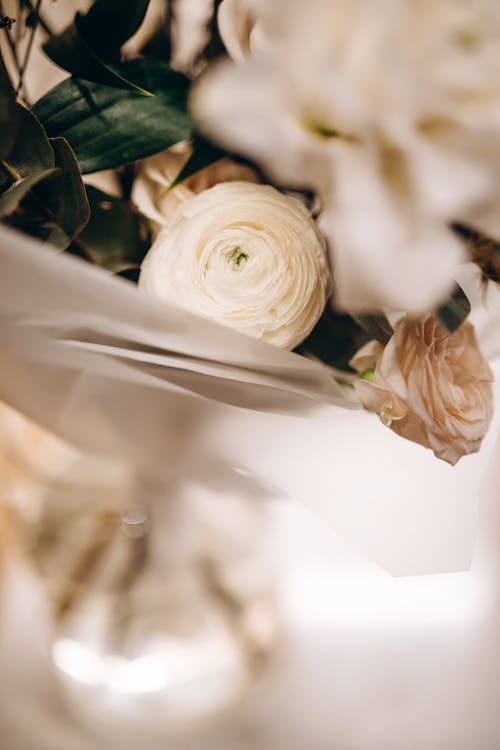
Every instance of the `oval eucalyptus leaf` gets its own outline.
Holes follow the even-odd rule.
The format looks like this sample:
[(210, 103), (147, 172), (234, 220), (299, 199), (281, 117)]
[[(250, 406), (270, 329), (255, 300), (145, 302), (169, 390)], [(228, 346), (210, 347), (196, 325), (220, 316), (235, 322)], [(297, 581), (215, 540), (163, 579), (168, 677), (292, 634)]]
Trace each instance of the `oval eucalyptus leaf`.
[(43, 46), (45, 53), (59, 66), (76, 76), (85, 80), (99, 83), (121, 89), (134, 91), (138, 94), (147, 96), (151, 93), (123, 77), (102, 60), (96, 54), (80, 32), (80, 22), (81, 16), (77, 12), (74, 24), (57, 36), (50, 38)]
[[(89, 212), (88, 202), (75, 157), (66, 141), (60, 137), (51, 141), (55, 162), (55, 167), (42, 174), (35, 172), (30, 179), (31, 183), (24, 192), (23, 199), (16, 212), (7, 217), (7, 223), (60, 249), (65, 249), (80, 231), (88, 220)], [(8, 195), (9, 191), (1, 197), (3, 198)]]
[(35, 115), (29, 110), (16, 103), (18, 121), (17, 138), (6, 162), (21, 177), (27, 177), (36, 172), (42, 172), (55, 166), (54, 152), (50, 144), (44, 129)]
[(462, 288), (457, 284), (452, 294), (446, 303), (440, 306), (436, 312), (436, 317), (443, 328), (449, 332), (455, 331), (468, 316), (471, 308), (470, 303)]
[(87, 186), (87, 194), (91, 209), (89, 222), (79, 237), (79, 242), (85, 244), (84, 255), (93, 262), (115, 273), (120, 273), (138, 268), (151, 244), (151, 239), (149, 223), (135, 208), (130, 202), (121, 199), (110, 195), (92, 186)]
[(136, 60), (119, 65), (120, 72), (155, 94), (150, 97), (139, 97), (132, 93), (93, 83), (86, 83), (73, 79), (67, 79), (53, 89), (34, 105), (34, 110), (50, 136), (64, 136), (74, 150), (83, 174), (117, 167), (147, 157), (191, 136), (193, 125), (187, 110), (187, 95), (190, 83), (188, 79), (162, 62), (149, 60)]
[(206, 141), (202, 139), (195, 141), (192, 154), (168, 189), (172, 189), (199, 171), (215, 163), (229, 154)]
[(17, 124), (18, 114), (15, 102), (15, 95), (8, 73), (1, 55), (0, 56), (0, 160), (5, 160), (8, 156), (13, 146), (17, 136)]
[(0, 197), (0, 217), (7, 216), (16, 210), (23, 199), (36, 184), (59, 171), (55, 166), (51, 169), (47, 169), (43, 172), (36, 172), (28, 177), (22, 177), (11, 185)]
[(67, 247), (70, 243), (82, 230), (88, 222), (90, 210), (84, 185), (82, 181), (77, 161), (72, 149), (63, 137), (51, 139), (51, 144), (54, 150), (56, 164), (60, 169), (60, 174), (37, 188), (40, 198), (52, 213), (54, 226), (46, 238), (48, 242), (62, 248)]
[(0, 217), (7, 216), (16, 209), (23, 199), (36, 184), (59, 171), (56, 167), (40, 172), (36, 172), (27, 177), (21, 178), (12, 184), (0, 197)]

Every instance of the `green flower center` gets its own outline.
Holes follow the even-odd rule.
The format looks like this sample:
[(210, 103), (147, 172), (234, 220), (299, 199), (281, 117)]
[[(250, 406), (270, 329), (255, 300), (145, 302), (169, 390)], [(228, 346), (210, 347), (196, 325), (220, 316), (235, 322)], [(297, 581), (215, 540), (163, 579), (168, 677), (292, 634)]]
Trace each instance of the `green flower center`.
[(304, 124), (306, 130), (320, 138), (326, 140), (334, 138), (340, 137), (339, 131), (320, 122), (310, 121), (306, 121)]
[(236, 247), (229, 251), (226, 255), (226, 259), (233, 271), (237, 271), (241, 269), (245, 264), (249, 258), (248, 254), (242, 251), (240, 247)]

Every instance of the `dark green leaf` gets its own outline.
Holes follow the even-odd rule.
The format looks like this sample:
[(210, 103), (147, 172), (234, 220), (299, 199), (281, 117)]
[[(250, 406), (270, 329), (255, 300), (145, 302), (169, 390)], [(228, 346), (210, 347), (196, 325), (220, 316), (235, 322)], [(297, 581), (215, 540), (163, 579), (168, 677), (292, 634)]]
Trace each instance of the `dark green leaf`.
[(470, 302), (460, 286), (456, 285), (455, 289), (448, 301), (439, 307), (436, 313), (436, 317), (440, 323), (447, 331), (452, 332), (457, 329), (460, 325), (467, 317), (470, 312)]
[[(33, 178), (51, 169), (55, 166), (54, 154), (44, 130), (37, 119), (31, 112), (20, 105), (15, 104), (15, 114), (17, 126), (16, 139), (7, 158), (3, 160), (0, 172), (0, 194), (9, 189), (15, 183), (19, 183), (17, 188), (9, 194), (6, 213), (12, 211), (12, 203), (16, 196), (20, 199), (27, 184), (20, 181), (24, 178)], [(34, 179), (31, 184), (35, 184), (38, 180)]]
[(119, 68), (121, 73), (155, 94), (151, 97), (139, 97), (133, 93), (120, 91), (110, 87), (67, 79), (53, 89), (34, 105), (34, 110), (51, 137), (61, 135), (67, 139), (76, 154), (82, 173), (88, 173), (116, 167), (147, 157), (191, 136), (193, 126), (187, 110), (187, 94), (190, 81), (161, 61), (136, 60), (121, 64)]
[(0, 161), (7, 158), (15, 141), (17, 133), (17, 111), (15, 103), (15, 96), (4, 62), (0, 54)]
[(393, 329), (384, 314), (361, 314), (363, 315), (353, 316), (353, 318), (358, 325), (369, 335), (370, 339), (375, 339), (385, 345), (393, 335)]
[(41, 172), (36, 172), (28, 177), (21, 178), (12, 184), (0, 197), (0, 217), (6, 216), (14, 211), (23, 199), (35, 185), (58, 171), (55, 167)]
[(81, 17), (78, 27), (80, 32), (94, 52), (102, 59), (106, 61), (119, 60), (119, 53), (122, 46), (128, 39), (132, 37), (142, 24), (149, 4), (149, 0), (99, 0), (95, 0), (87, 13)]
[(36, 116), (29, 110), (17, 104), (18, 126), (17, 138), (7, 160), (9, 165), (17, 172), (20, 177), (27, 177), (36, 172), (41, 172), (54, 167), (55, 163), (54, 153), (44, 130)]
[(17, 124), (16, 139), (7, 158), (3, 160), (0, 181), (0, 216), (5, 216), (11, 214), (35, 185), (58, 172), (54, 152), (47, 138), (44, 130), (35, 116), (29, 110), (16, 103), (15, 112)]
[(84, 255), (93, 262), (115, 273), (122, 272), (138, 268), (151, 244), (151, 240), (148, 221), (138, 213), (131, 203), (107, 194), (91, 186), (87, 186), (87, 193), (91, 209), (90, 220), (79, 238), (79, 244), (84, 243)]
[[(89, 209), (85, 191), (75, 157), (66, 141), (60, 137), (49, 141), (45, 139), (50, 152), (40, 146), (41, 140), (35, 149), (34, 141), (26, 142), (32, 146), (26, 149), (26, 158), (14, 161), (17, 171), (22, 175), (0, 198), (0, 210), (4, 215), (9, 214), (6, 220), (11, 225), (26, 233), (48, 242), (61, 249), (66, 248), (83, 227), (88, 219)], [(25, 124), (35, 133), (35, 117), (31, 120), (23, 114), (22, 118)], [(53, 166), (43, 169), (39, 165), (43, 159), (47, 162), (51, 162)], [(13, 154), (17, 157), (17, 151), (22, 152), (21, 146), (16, 144)]]
[(371, 337), (348, 315), (334, 312), (328, 305), (309, 337), (295, 350), (301, 354), (307, 356), (312, 356), (333, 367), (349, 372), (354, 372), (348, 363), (354, 355)]
[(89, 219), (89, 206), (84, 186), (81, 177), (76, 159), (66, 139), (58, 137), (50, 140), (54, 150), (56, 166), (60, 168), (59, 174), (37, 186), (35, 192), (40, 200), (48, 209), (51, 220), (47, 226), (49, 231), (45, 238), (47, 242), (63, 249), (79, 234)]
[(85, 80), (91, 81), (121, 89), (134, 91), (138, 94), (145, 95), (150, 93), (127, 79), (105, 62), (101, 60), (86, 40), (84, 35), (79, 30), (84, 17), (77, 13), (75, 19), (74, 24), (57, 36), (50, 38), (43, 46), (44, 51), (59, 66), (76, 76)]
[(192, 154), (175, 179), (169, 187), (170, 190), (194, 174), (208, 166), (227, 156), (226, 152), (206, 141), (198, 138), (195, 142)]

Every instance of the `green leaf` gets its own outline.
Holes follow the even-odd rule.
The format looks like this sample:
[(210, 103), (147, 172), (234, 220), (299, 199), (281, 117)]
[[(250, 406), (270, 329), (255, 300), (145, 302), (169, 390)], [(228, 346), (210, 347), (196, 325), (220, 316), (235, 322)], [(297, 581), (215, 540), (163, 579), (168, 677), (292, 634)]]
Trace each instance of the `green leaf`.
[(187, 110), (187, 95), (190, 83), (188, 79), (161, 61), (136, 60), (119, 65), (119, 71), (155, 94), (151, 97), (139, 97), (132, 93), (93, 83), (85, 84), (74, 79), (67, 79), (53, 89), (34, 105), (34, 110), (50, 136), (64, 136), (74, 150), (83, 174), (117, 167), (147, 157), (191, 136), (193, 125)]
[(446, 303), (440, 306), (436, 312), (436, 317), (443, 328), (449, 332), (455, 331), (468, 316), (471, 308), (470, 303), (462, 288), (457, 284), (452, 294)]
[(0, 178), (0, 194), (10, 189), (13, 183), (17, 183), (17, 187), (9, 193), (9, 197), (4, 205), (4, 214), (13, 210), (16, 197), (21, 200), (26, 191), (28, 183), (22, 180), (29, 178), (33, 186), (38, 180), (36, 175), (42, 175), (55, 166), (55, 160), (54, 153), (43, 128), (35, 116), (28, 110), (17, 103), (14, 110), (17, 124), (16, 138), (7, 158), (3, 160)]
[(51, 140), (59, 173), (36, 187), (35, 192), (39, 199), (47, 208), (51, 219), (45, 227), (49, 230), (45, 237), (46, 241), (62, 249), (66, 248), (85, 226), (89, 218), (90, 211), (88, 201), (75, 156), (66, 140), (60, 137)]
[(305, 356), (311, 356), (335, 368), (349, 372), (354, 372), (348, 363), (354, 355), (371, 337), (348, 315), (335, 312), (327, 305), (322, 316), (309, 336), (295, 351)]
[(4, 217), (10, 215), (30, 192), (35, 185), (60, 171), (56, 167), (54, 152), (48, 140), (44, 130), (37, 119), (30, 111), (16, 103), (14, 109), (17, 126), (15, 134), (15, 141), (11, 148), (7, 158), (2, 161), (2, 174), (0, 178), (0, 216)]
[(56, 166), (54, 152), (42, 127), (35, 116), (26, 108), (17, 103), (14, 109), (17, 125), (16, 139), (7, 158), (3, 160), (0, 178), (0, 216), (5, 216), (13, 212), (24, 198), (35, 185), (56, 172)]
[(142, 24), (149, 4), (149, 0), (99, 0), (95, 0), (86, 15), (80, 15), (79, 31), (97, 55), (104, 60), (118, 60), (121, 47), (128, 39), (132, 37)]
[(375, 339), (385, 345), (393, 335), (393, 330), (385, 315), (381, 314), (375, 314), (371, 315), (367, 314), (363, 314), (358, 316), (353, 316), (353, 318), (358, 325), (369, 335), (370, 339)]
[(9, 185), (0, 197), (0, 215), (7, 216), (7, 222), (24, 232), (64, 249), (81, 230), (88, 220), (89, 208), (77, 161), (68, 144), (63, 138), (47, 139), (45, 132), (35, 116), (23, 107), (17, 104), (20, 127), (17, 140), (4, 167), (5, 173), (9, 175)]
[(97, 55), (80, 31), (81, 23), (84, 17), (77, 13), (73, 25), (64, 30), (60, 35), (50, 38), (43, 46), (44, 51), (56, 64), (79, 78), (125, 90), (131, 90), (138, 94), (148, 96), (150, 93), (126, 78), (101, 59)]
[(1, 55), (0, 56), (0, 161), (7, 158), (16, 139), (17, 133), (17, 110), (15, 102), (15, 96), (8, 73)]
[(41, 124), (35, 115), (29, 110), (18, 104), (16, 106), (18, 117), (18, 131), (16, 141), (8, 157), (8, 164), (22, 177), (28, 176), (37, 171), (41, 172), (54, 167), (55, 163), (54, 151)]
[(196, 139), (192, 154), (175, 179), (168, 188), (172, 189), (199, 171), (227, 156), (227, 152), (222, 150), (208, 142), (202, 139)]
[(151, 244), (151, 239), (148, 221), (139, 213), (131, 203), (107, 194), (92, 186), (87, 186), (87, 194), (91, 209), (90, 220), (79, 238), (79, 245), (84, 244), (84, 255), (93, 262), (115, 273), (120, 273), (138, 268)]
[(0, 197), (0, 217), (3, 217), (11, 213), (16, 209), (23, 199), (35, 185), (58, 171), (55, 167), (41, 172), (36, 172), (30, 176), (21, 178), (12, 184)]

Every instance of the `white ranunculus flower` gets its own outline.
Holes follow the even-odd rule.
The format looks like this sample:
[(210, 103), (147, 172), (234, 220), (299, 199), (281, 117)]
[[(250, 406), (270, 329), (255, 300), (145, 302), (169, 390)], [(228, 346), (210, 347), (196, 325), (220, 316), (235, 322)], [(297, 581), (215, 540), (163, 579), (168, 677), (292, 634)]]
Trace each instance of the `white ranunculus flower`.
[[(500, 5), (494, 0), (326, 0), (273, 0), (253, 0), (265, 38), (272, 41), (238, 64), (227, 62), (214, 65), (195, 88), (192, 103), (201, 128), (215, 140), (258, 161), (265, 171), (283, 185), (311, 187), (320, 193), (328, 214), (327, 227), (340, 303), (356, 308), (397, 307), (408, 298), (404, 308), (418, 314), (440, 302), (463, 256), (460, 246), (447, 228), (452, 221), (464, 220), (500, 238)], [(437, 266), (429, 267), (428, 256), (438, 252)]]
[(283, 348), (292, 349), (307, 337), (322, 314), (330, 289), (330, 276), (326, 258), (324, 241), (306, 208), (298, 201), (282, 194), (272, 187), (243, 182), (231, 182), (217, 185), (181, 205), (169, 226), (163, 228), (142, 264), (139, 286), (147, 292), (179, 305), (191, 311)]

